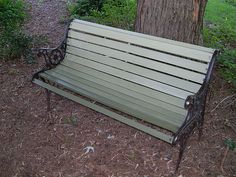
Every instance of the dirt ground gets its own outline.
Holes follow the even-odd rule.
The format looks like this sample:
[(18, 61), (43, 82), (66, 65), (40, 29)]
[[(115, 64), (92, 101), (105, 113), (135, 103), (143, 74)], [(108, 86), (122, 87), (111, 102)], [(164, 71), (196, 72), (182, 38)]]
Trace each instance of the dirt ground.
[[(215, 69), (210, 89), (210, 100), (207, 104), (203, 136), (201, 141), (197, 142), (197, 134), (192, 135), (188, 143), (178, 174), (173, 175), (178, 154), (178, 146), (172, 147), (166, 143), (120, 123), (92, 110), (57, 95), (52, 94), (52, 110), (49, 115), (46, 111), (46, 103), (45, 90), (31, 83), (32, 74), (40, 68), (42, 62), (30, 65), (21, 59), (14, 61), (0, 61), (0, 177), (134, 177), (167, 177), (171, 176), (188, 177), (225, 177), (236, 176), (236, 151), (228, 151), (223, 167), (225, 173), (222, 172), (221, 164), (226, 148), (224, 140), (230, 138), (236, 141), (236, 104), (230, 104), (234, 101), (230, 98), (223, 102), (215, 110), (214, 108), (226, 97), (233, 94), (228, 84), (221, 79)], [(59, 23), (62, 17), (67, 15), (65, 1), (47, 0), (42, 1), (32, 0), (27, 0), (31, 5), (30, 13), (32, 17), (26, 25), (26, 29), (29, 33), (47, 36), (48, 40), (47, 46), (54, 46), (58, 44), (65, 30), (65, 25)], [(88, 153), (86, 147), (92, 147)]]

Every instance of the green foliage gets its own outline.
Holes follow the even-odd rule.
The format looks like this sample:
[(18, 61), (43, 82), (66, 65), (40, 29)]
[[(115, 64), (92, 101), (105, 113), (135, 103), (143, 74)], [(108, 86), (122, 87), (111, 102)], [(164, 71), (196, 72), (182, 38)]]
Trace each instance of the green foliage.
[[(78, 16), (78, 18), (85, 20), (94, 22), (107, 25), (121, 28), (131, 30), (133, 29), (136, 10), (136, 1), (134, 0), (100, 0), (98, 4), (93, 1), (89, 0), (80, 0), (75, 4), (70, 4), (68, 8), (72, 16), (74, 17)], [(93, 4), (90, 3), (93, 2)]]
[(226, 3), (228, 3), (233, 6), (236, 6), (236, 0), (225, 0)]
[(236, 87), (236, 49), (230, 50), (227, 49), (221, 54), (218, 60), (221, 67), (221, 71), (220, 71), (224, 78), (235, 87)]
[(25, 4), (23, 0), (0, 0), (0, 47), (1, 45), (0, 52), (0, 59), (10, 59), (17, 58), (23, 56), (30, 60), (32, 59), (30, 55), (27, 55), (27, 53), (30, 53), (29, 47), (31, 44), (32, 38), (23, 33), (22, 28), (24, 22), (26, 18), (26, 15)]
[(233, 151), (236, 147), (236, 143), (231, 139), (226, 139), (224, 142), (224, 144), (230, 149), (228, 150), (232, 150)]
[(12, 30), (15, 28), (19, 28), (22, 24), (24, 21), (26, 16), (24, 2), (21, 0), (0, 0), (0, 27), (1, 31), (4, 30)]
[(225, 48), (229, 47), (234, 43), (236, 42), (236, 33), (234, 29), (228, 23), (224, 22), (221, 23), (223, 24), (218, 25), (214, 24), (210, 24), (210, 25), (205, 27), (203, 31), (204, 41), (205, 45), (209, 47), (211, 47), (218, 48), (222, 50)]
[(214, 24), (218, 25), (222, 24), (222, 21), (225, 25), (224, 21), (226, 21), (227, 24), (235, 29), (236, 25), (236, 21), (235, 18), (236, 14), (235, 7), (227, 3), (226, 4), (224, 0), (209, 0), (207, 4), (206, 10), (204, 18), (207, 22), (210, 22)]
[(32, 40), (32, 38), (28, 36), (21, 32), (15, 31), (10, 31), (9, 33), (7, 32), (3, 33), (3, 34), (1, 37), (0, 44), (2, 47), (0, 50), (0, 59), (12, 59), (17, 58), (22, 56), (26, 56), (28, 51), (27, 48), (29, 48), (29, 46)]
[(203, 32), (204, 40), (204, 44), (208, 47), (217, 48), (221, 50), (221, 55), (217, 58), (221, 69), (220, 71), (223, 77), (230, 83), (236, 87), (236, 51), (234, 47), (236, 43), (236, 23), (235, 19), (236, 15), (236, 7), (231, 5), (230, 1), (234, 0), (225, 1), (219, 0), (209, 0), (206, 10), (205, 15), (205, 26)]
[(134, 24), (135, 15), (136, 11), (136, 4), (135, 0), (106, 0), (101, 11), (93, 11), (91, 14), (92, 17), (96, 18), (96, 22), (98, 23), (116, 27), (125, 29), (129, 30), (133, 30)]
[(77, 0), (75, 4), (69, 2), (68, 7), (68, 9), (71, 15), (86, 16), (90, 15), (91, 11), (96, 10), (96, 11), (100, 11), (101, 10), (103, 6), (104, 0)]

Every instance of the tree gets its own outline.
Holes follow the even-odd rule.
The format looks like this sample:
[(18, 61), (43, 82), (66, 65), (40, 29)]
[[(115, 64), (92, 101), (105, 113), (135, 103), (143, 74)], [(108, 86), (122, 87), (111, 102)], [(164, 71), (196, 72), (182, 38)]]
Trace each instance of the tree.
[(157, 36), (171, 39), (190, 43), (197, 44), (201, 44), (202, 42), (201, 33), (203, 25), (203, 18), (207, 0), (137, 0), (137, 12), (136, 17), (135, 30), (138, 32)]

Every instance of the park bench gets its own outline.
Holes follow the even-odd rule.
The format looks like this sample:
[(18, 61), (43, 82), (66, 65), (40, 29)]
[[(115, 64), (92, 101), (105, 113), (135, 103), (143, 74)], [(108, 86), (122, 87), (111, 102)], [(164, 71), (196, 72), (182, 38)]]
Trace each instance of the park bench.
[(50, 92), (53, 92), (104, 114), (121, 122), (162, 140), (172, 145), (180, 144), (179, 158), (177, 164), (177, 169), (181, 160), (186, 144), (188, 138), (195, 129), (199, 130), (199, 137), (201, 136), (204, 117), (205, 104), (209, 82), (212, 71), (218, 51), (213, 49), (203, 47), (152, 36), (124, 30), (75, 19), (70, 23), (65, 37), (61, 45), (56, 48), (48, 49), (38, 49), (38, 55), (44, 57), (46, 64), (43, 69), (34, 74), (32, 81), (37, 84), (46, 89), (47, 95), (48, 109), (50, 109)]

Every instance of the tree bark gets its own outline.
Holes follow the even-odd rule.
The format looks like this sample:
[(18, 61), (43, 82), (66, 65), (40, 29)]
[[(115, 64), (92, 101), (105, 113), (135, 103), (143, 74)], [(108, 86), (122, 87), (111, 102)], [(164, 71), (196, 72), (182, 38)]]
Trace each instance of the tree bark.
[(203, 18), (207, 0), (137, 0), (137, 10), (135, 26), (135, 30), (138, 32), (152, 35), (185, 42), (195, 44), (202, 44), (202, 39), (201, 35), (203, 24)]

